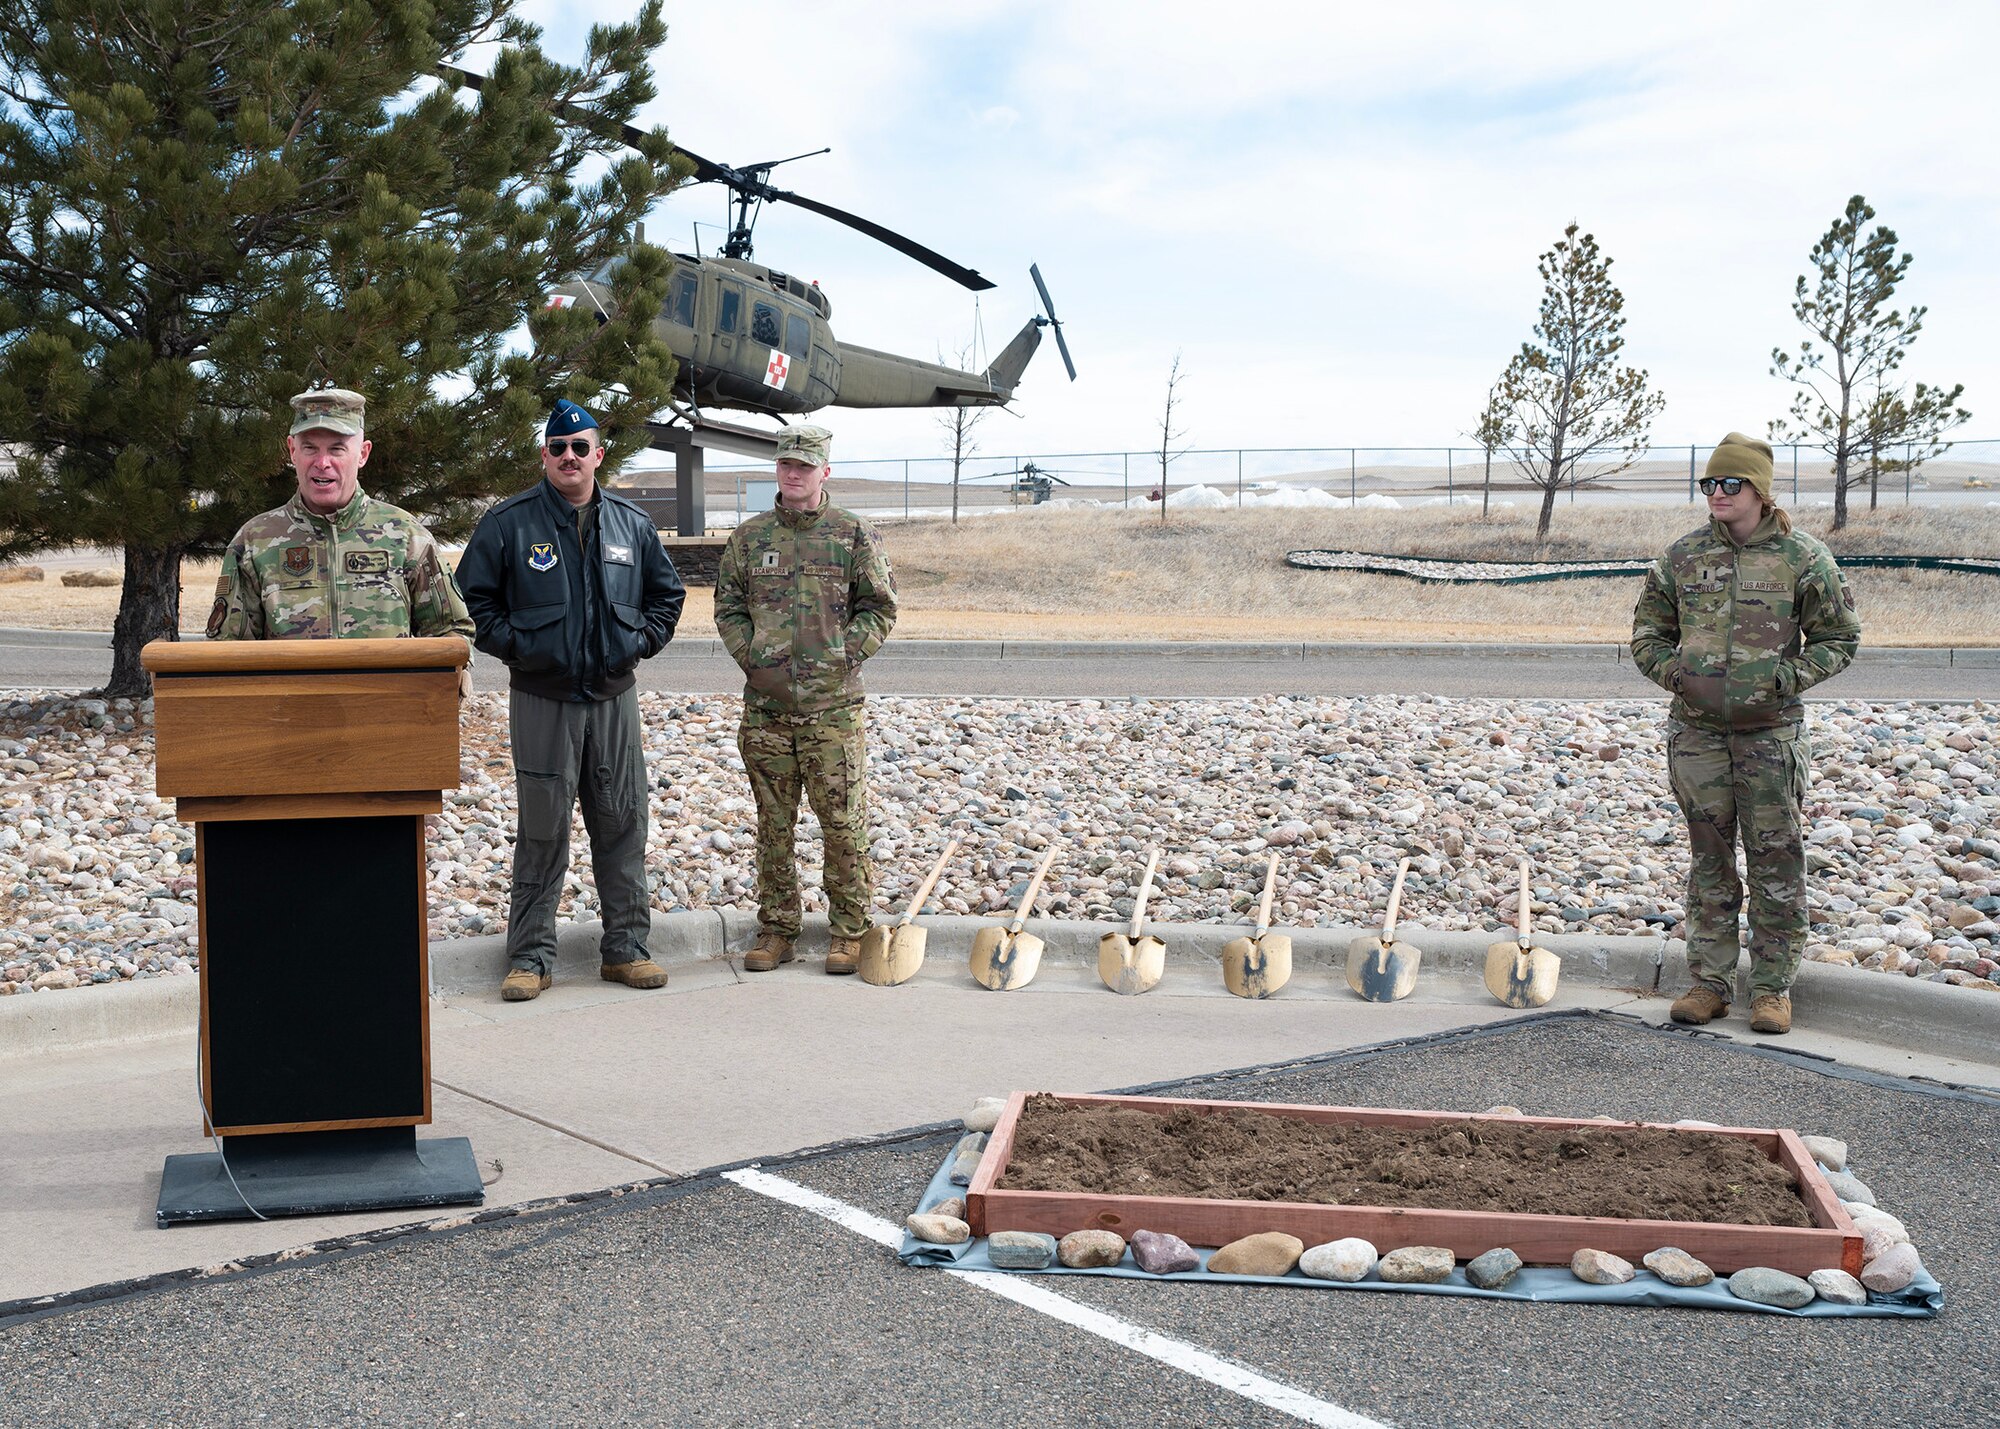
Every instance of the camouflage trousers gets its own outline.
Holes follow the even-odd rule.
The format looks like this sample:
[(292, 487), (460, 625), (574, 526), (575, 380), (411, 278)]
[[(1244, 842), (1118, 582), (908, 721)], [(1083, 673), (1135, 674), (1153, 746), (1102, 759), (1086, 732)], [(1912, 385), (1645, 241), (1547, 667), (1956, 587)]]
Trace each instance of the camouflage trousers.
[(864, 727), (862, 706), (854, 705), (799, 722), (746, 709), (737, 740), (757, 805), (756, 863), (760, 926), (785, 936), (799, 934), (802, 911), (794, 839), (802, 787), (820, 823), (824, 853), (823, 881), (830, 907), (831, 935), (858, 939), (867, 929), (872, 886), (867, 850)]
[(1787, 992), (1797, 972), (1808, 931), (1803, 804), (1809, 773), (1809, 745), (1802, 724), (1726, 735), (1670, 721), (1668, 761), (1671, 788), (1689, 824), (1692, 862), (1686, 902), (1689, 977), (1733, 1000), (1739, 952), (1738, 915), (1744, 900), (1745, 880), (1738, 876), (1735, 847), (1740, 835), (1747, 875), (1751, 995)]

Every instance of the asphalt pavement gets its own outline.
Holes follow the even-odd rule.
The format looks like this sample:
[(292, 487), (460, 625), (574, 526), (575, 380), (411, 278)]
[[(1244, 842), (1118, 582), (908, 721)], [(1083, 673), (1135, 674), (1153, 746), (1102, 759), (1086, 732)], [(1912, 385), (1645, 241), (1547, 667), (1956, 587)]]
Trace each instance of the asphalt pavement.
[[(892, 640), (867, 666), (868, 685), (875, 694), (952, 697), (1178, 697), (1422, 695), (1566, 699), (1662, 698), (1615, 645), (1503, 646), (1398, 644), (1180, 644), (1117, 642)], [(1853, 667), (1813, 691), (1812, 699), (2000, 699), (2000, 650), (1866, 651)], [(0, 629), (0, 688), (85, 689), (100, 685), (109, 674), (109, 636), (101, 633)], [(640, 668), (640, 690), (688, 694), (740, 694), (742, 675), (713, 639), (677, 642)], [(481, 654), (473, 661), (475, 689), (504, 690), (507, 674), (500, 664)]]
[[(1750, 1313), (1479, 1301), (1343, 1288), (1319, 1290), (1081, 1278), (967, 1277), (905, 1267), (864, 1233), (707, 1172), (634, 1186), (620, 1194), (180, 1281), (16, 1320), (0, 1330), (5, 1422), (16, 1425), (365, 1422), (370, 1424), (1033, 1425), (1519, 1425), (1834, 1422), (1987, 1426), (2000, 1377), (1986, 1348), (2000, 1340), (2000, 1248), (1980, 1212), (2000, 1131), (2000, 1101), (1617, 1018), (1571, 1014), (1158, 1086), (1173, 1095), (1328, 1104), (1471, 1108), (1508, 1100), (1546, 1114), (1793, 1126), (1846, 1139), (1857, 1171), (1910, 1227), (1947, 1298), (1937, 1320), (1804, 1320)], [(765, 1161), (762, 1169), (866, 1217), (900, 1223), (954, 1139), (951, 1130), (924, 1129)], [(812, 1098), (818, 1077), (798, 1076), (772, 1047), (764, 1074)], [(1024, 1304), (985, 1287), (996, 1279), (1055, 1295)]]

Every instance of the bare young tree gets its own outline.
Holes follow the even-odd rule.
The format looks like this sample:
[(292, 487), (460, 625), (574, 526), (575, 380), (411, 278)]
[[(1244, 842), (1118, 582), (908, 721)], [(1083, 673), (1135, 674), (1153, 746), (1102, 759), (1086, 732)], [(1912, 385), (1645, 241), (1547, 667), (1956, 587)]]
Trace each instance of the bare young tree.
[(1161, 431), (1159, 496), (1163, 524), (1167, 516), (1168, 492), (1168, 470), (1170, 462), (1186, 452), (1185, 446), (1176, 452), (1172, 444), (1186, 435), (1185, 430), (1174, 427), (1174, 412), (1178, 397), (1178, 388), (1184, 376), (1181, 371), (1181, 354), (1177, 349), (1172, 363), (1166, 388), (1163, 416), (1159, 425)]
[(1665, 405), (1663, 396), (1648, 392), (1646, 371), (1622, 364), (1623, 295), (1608, 277), (1612, 259), (1603, 256), (1595, 239), (1572, 222), (1557, 243), (1537, 260), (1545, 290), (1533, 336), (1509, 362), (1495, 387), (1501, 419), (1514, 430), (1502, 444), (1527, 479), (1543, 491), (1536, 534), (1537, 544), (1547, 538), (1556, 491), (1592, 483), (1634, 465), (1647, 446), (1651, 421)]
[[(1907, 481), (1926, 462), (1942, 454), (1950, 445), (1942, 433), (1967, 421), (1972, 414), (1956, 405), (1962, 386), (1947, 392), (1919, 382), (1908, 396), (1901, 389), (1879, 390), (1861, 412), (1856, 428), (1855, 453), (1858, 460), (1865, 460), (1870, 511), (1878, 509), (1881, 477), (1903, 474)], [(1850, 485), (1860, 483), (1859, 474)]]
[[(952, 523), (958, 523), (961, 472), (963, 465), (979, 448), (973, 434), (977, 425), (994, 409), (987, 406), (957, 406), (941, 410), (937, 419), (947, 438), (950, 453), (952, 482)], [(973, 353), (972, 343), (958, 351), (954, 365), (962, 369), (970, 369)], [(940, 365), (946, 361), (944, 355), (940, 352)]]
[(1493, 459), (1494, 452), (1505, 447), (1514, 438), (1515, 430), (1498, 384), (1489, 391), (1487, 403), (1470, 435), (1482, 448), (1484, 456), (1484, 480), (1482, 496), (1482, 521), (1489, 518)]
[[(1898, 251), (1898, 236), (1885, 225), (1864, 233), (1877, 212), (1857, 193), (1809, 253), (1813, 281), (1803, 274), (1796, 281), (1792, 312), (1806, 330), (1795, 355), (1774, 348), (1771, 372), (1797, 386), (1789, 420), (1771, 423), (1772, 440), (1810, 443), (1828, 453), (1834, 475), (1834, 531), (1848, 524), (1848, 489), (1868, 480), (1873, 507), (1883, 452), (1898, 447), (1936, 449), (1942, 433), (1970, 418), (1957, 404), (1964, 388), (1919, 385), (1908, 400), (1889, 381), (1921, 330), (1926, 307), (1897, 310), (1889, 304), (1914, 258)], [(1872, 388), (1878, 393), (1871, 402), (1860, 395)]]

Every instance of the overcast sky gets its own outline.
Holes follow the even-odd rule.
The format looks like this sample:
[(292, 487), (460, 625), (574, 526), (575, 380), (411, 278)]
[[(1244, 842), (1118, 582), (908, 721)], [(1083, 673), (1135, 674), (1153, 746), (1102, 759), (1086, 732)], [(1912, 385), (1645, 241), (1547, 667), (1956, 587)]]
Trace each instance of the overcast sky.
[[(1982, 3), (1704, 5), (1112, 3), (1107, 0), (677, 4), (656, 67), (661, 95), (644, 117), (708, 158), (737, 165), (831, 144), (834, 153), (781, 168), (773, 182), (897, 229), (996, 280), (978, 310), (992, 352), (1035, 310), (1028, 263), (1040, 262), (1082, 374), (1072, 386), (1046, 343), (1007, 414), (980, 429), (985, 451), (1032, 453), (1155, 447), (1167, 368), (1181, 353), (1187, 440), (1204, 447), (1462, 445), (1492, 381), (1531, 329), (1541, 290), (1534, 263), (1573, 218), (1598, 237), (1627, 300), (1627, 355), (1667, 398), (1656, 440), (1709, 443), (1731, 428), (1759, 433), (1789, 405), (1789, 388), (1768, 374), (1771, 348), (1796, 342), (1789, 301), (1810, 249), (1853, 193), (1864, 193), (1916, 260), (1902, 295), (1932, 310), (1905, 370), (1911, 380), (1964, 382), (1972, 434), (2000, 437), (1999, 278), (1999, 117), (1992, 76), (2000, 7)], [(823, 284), (840, 340), (932, 358), (970, 340), (974, 299), (950, 281), (817, 215), (775, 204), (757, 226), (757, 258)], [(936, 454), (944, 441), (933, 414), (832, 410), (837, 460)], [(656, 212), (648, 237), (687, 250), (695, 222), (724, 222), (722, 190), (687, 188)], [(630, 4), (529, 2), (557, 56), (580, 52), (579, 16), (622, 18)]]

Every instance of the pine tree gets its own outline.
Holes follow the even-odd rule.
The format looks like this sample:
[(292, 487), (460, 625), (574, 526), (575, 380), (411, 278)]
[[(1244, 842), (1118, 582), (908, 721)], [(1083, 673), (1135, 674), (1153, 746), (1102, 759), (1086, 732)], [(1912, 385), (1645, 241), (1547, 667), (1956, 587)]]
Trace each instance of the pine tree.
[(1856, 194), (1809, 253), (1813, 281), (1803, 274), (1796, 279), (1792, 312), (1806, 331), (1795, 355), (1774, 348), (1771, 372), (1796, 386), (1790, 420), (1771, 423), (1772, 440), (1809, 442), (1822, 448), (1831, 460), (1834, 480), (1834, 531), (1848, 524), (1848, 489), (1867, 481), (1873, 509), (1884, 454), (1900, 447), (1935, 456), (1942, 433), (1970, 418), (1957, 404), (1964, 388), (1918, 385), (1911, 399), (1887, 384), (1922, 328), (1926, 307), (1897, 310), (1889, 305), (1914, 256), (1898, 250), (1898, 236), (1885, 225), (1866, 232), (1877, 211)]
[(1536, 535), (1538, 544), (1547, 537), (1557, 489), (1588, 484), (1634, 465), (1647, 447), (1651, 421), (1664, 404), (1664, 397), (1648, 392), (1646, 371), (1622, 365), (1623, 294), (1608, 278), (1612, 260), (1602, 255), (1595, 238), (1571, 222), (1561, 239), (1537, 260), (1545, 291), (1533, 337), (1510, 361), (1496, 385), (1500, 422), (1514, 429), (1503, 444), (1525, 477), (1543, 490)]
[[(508, 0), (304, 0), (266, 8), (212, 0), (44, 0), (0, 11), (0, 442), (18, 457), (17, 474), (0, 484), (0, 558), (73, 542), (123, 548), (124, 578), (107, 694), (146, 694), (140, 646), (178, 633), (182, 557), (218, 552), (245, 518), (282, 503), (295, 488), (283, 452), (288, 397), (312, 384), (350, 387), (365, 394), (374, 453), (362, 475), (368, 492), (434, 518), (442, 535), (465, 529), (479, 500), (536, 478), (534, 421), (559, 394), (596, 404), (617, 461), (644, 444), (643, 420), (667, 398), (673, 358), (648, 330), (672, 260), (629, 238), (648, 207), (688, 172), (659, 130), (628, 150), (617, 127), (655, 94), (646, 57), (665, 38), (659, 0), (647, 0), (630, 24), (593, 28), (579, 66), (553, 63)], [(610, 313), (540, 308), (550, 286), (623, 256)], [(476, 43), (492, 74), (476, 96), (437, 74)]]

